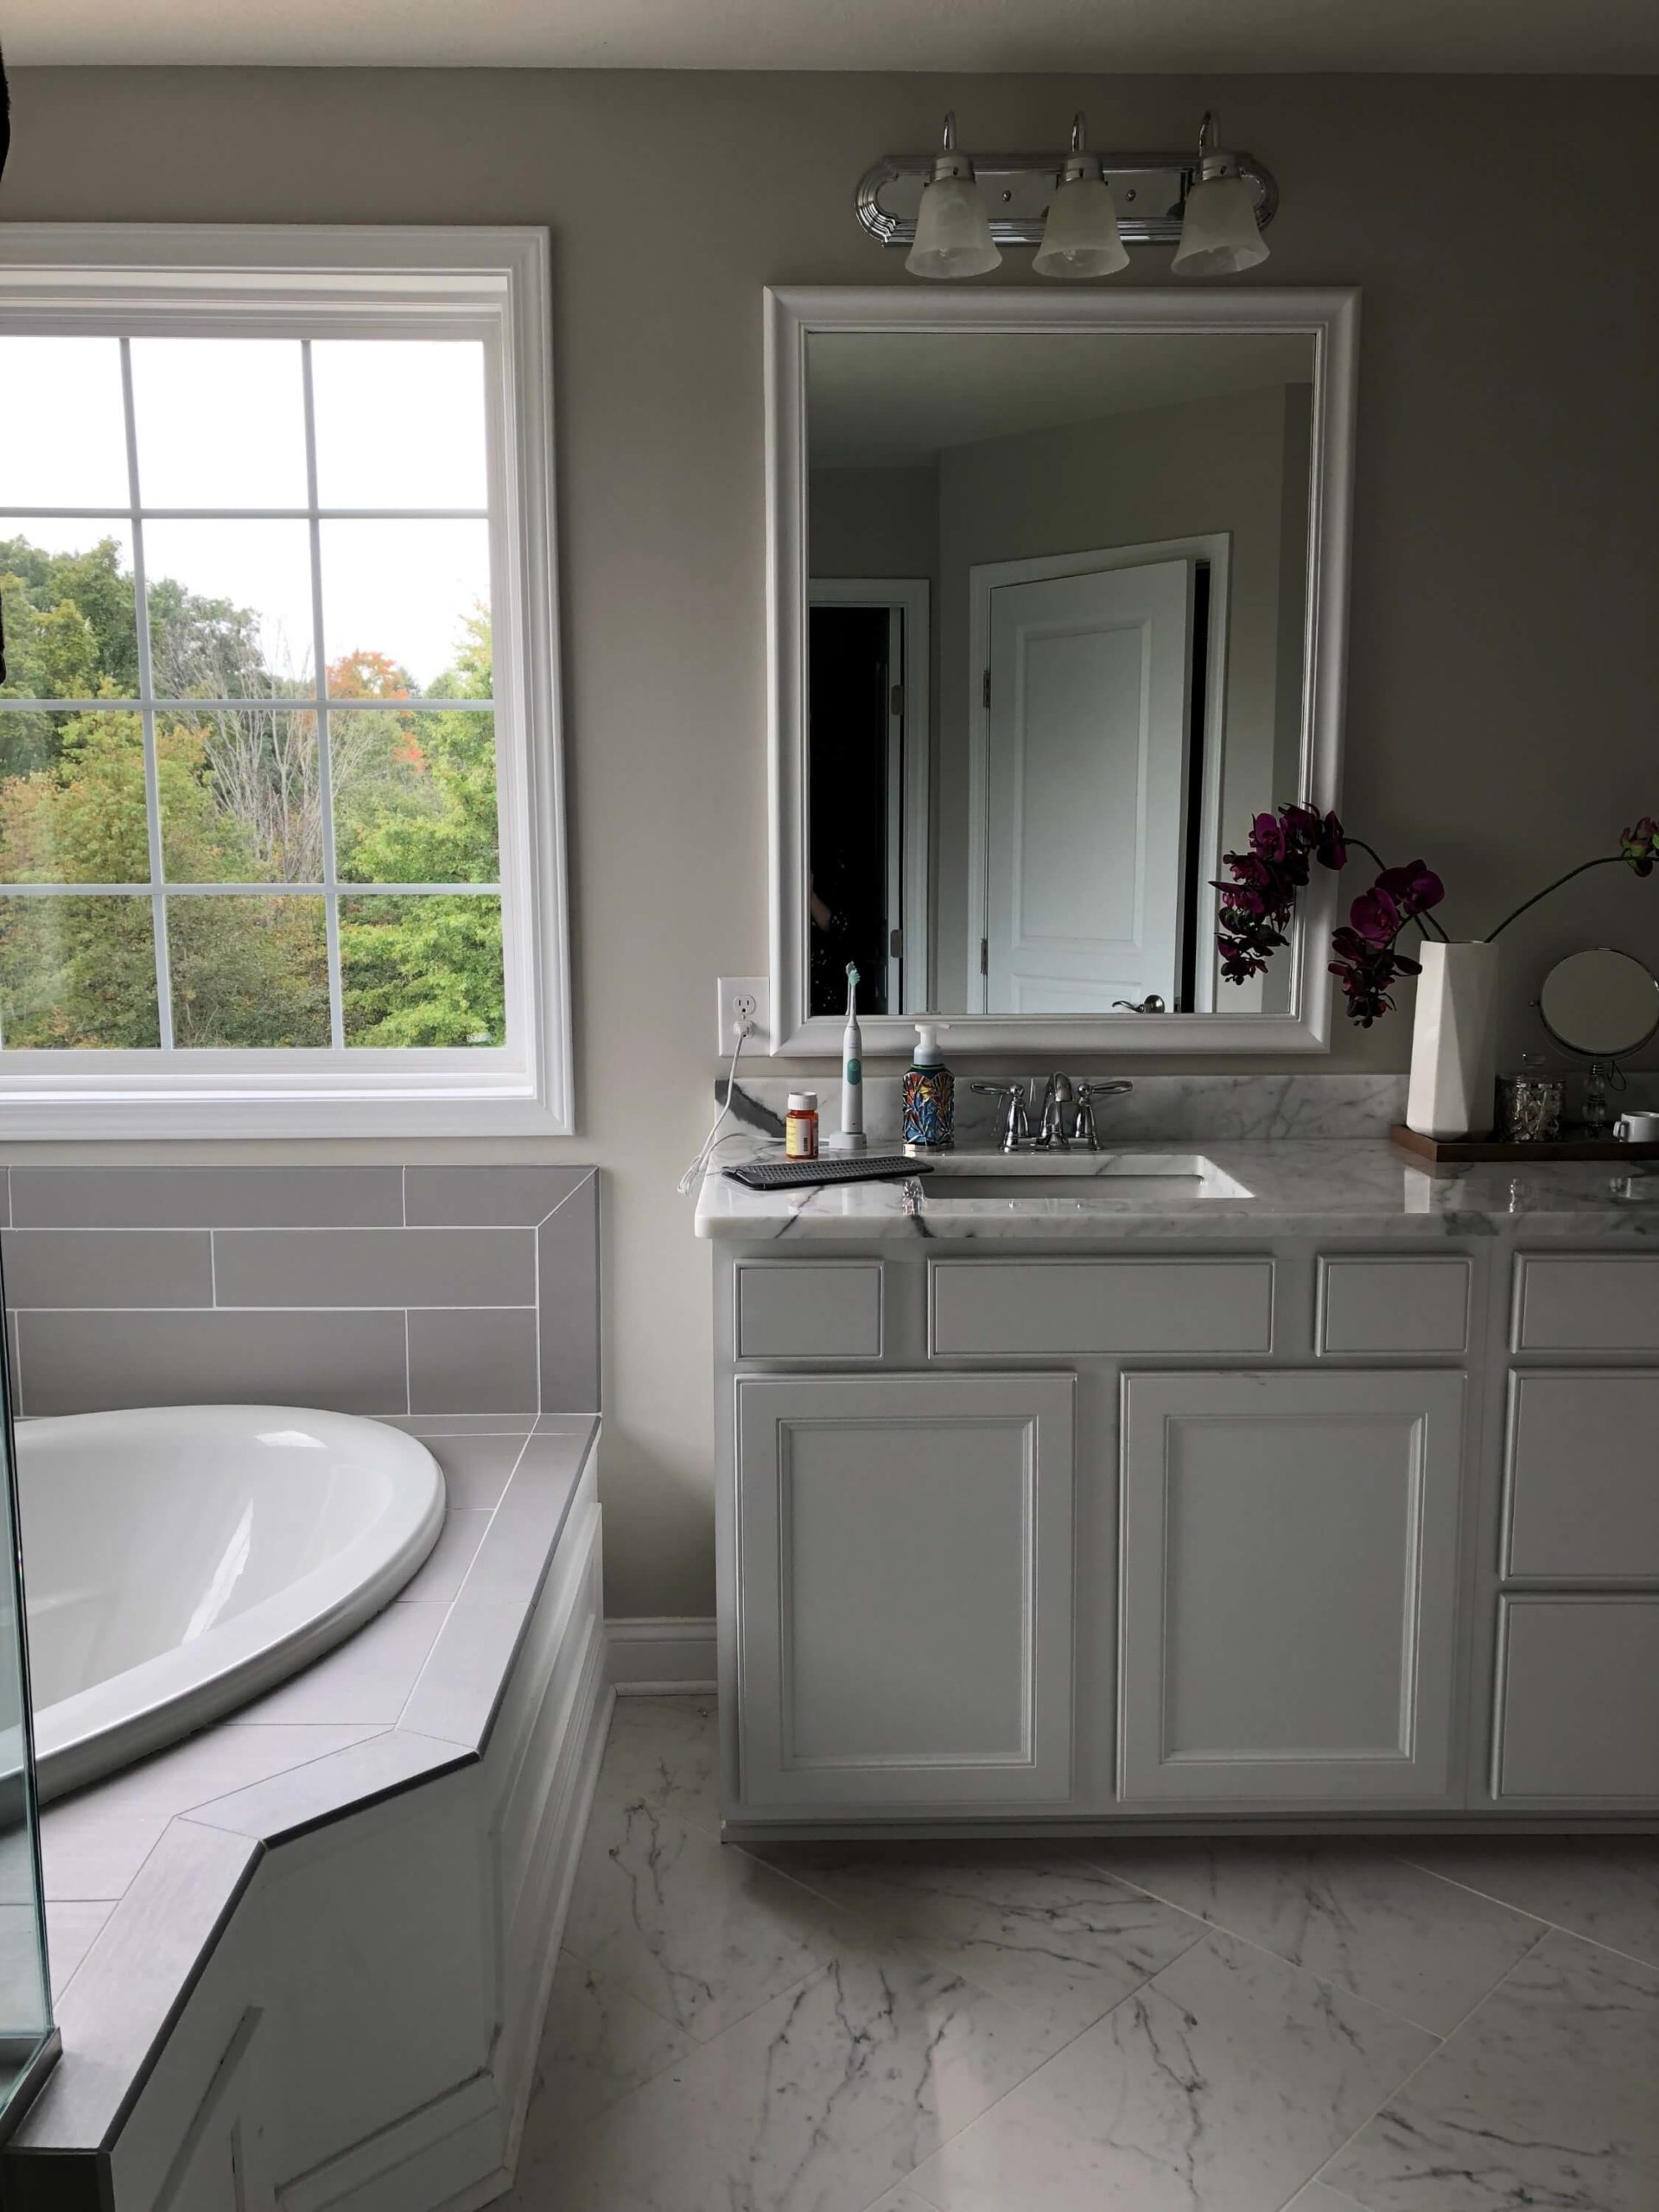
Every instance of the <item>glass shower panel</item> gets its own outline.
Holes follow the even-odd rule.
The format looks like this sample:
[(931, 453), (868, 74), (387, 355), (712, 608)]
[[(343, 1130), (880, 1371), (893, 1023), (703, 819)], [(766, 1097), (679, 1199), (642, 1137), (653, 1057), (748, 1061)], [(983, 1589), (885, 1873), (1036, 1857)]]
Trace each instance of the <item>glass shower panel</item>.
[(57, 2055), (57, 2037), (52, 2018), (41, 1878), (12, 1422), (9, 1347), (0, 1329), (0, 2139), (14, 2126)]

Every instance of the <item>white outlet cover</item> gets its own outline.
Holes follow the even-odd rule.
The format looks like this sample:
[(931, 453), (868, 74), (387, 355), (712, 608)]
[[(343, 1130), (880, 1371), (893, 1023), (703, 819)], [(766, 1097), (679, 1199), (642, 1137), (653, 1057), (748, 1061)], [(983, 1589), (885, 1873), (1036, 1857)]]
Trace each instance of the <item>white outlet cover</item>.
[(737, 1001), (746, 997), (754, 1001), (754, 1033), (745, 1043), (745, 1055), (767, 1048), (770, 1033), (770, 988), (767, 976), (721, 978), (718, 982), (718, 1048), (722, 1060), (729, 1061), (736, 1039), (735, 1024)]

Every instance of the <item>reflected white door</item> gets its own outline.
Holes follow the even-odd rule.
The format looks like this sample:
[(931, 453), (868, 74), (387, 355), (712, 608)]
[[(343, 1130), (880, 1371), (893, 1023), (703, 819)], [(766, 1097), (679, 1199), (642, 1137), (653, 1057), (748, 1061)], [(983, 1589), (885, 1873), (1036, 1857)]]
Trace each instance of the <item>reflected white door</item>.
[(998, 585), (990, 594), (982, 1008), (993, 1013), (1100, 1012), (1155, 992), (1173, 1008), (1179, 986), (1192, 648), (1193, 565), (1185, 559)]

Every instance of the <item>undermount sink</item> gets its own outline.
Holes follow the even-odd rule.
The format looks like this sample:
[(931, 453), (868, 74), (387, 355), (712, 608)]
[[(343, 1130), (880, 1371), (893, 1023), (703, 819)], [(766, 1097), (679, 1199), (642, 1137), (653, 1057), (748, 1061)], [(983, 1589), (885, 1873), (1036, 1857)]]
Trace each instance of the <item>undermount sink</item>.
[(993, 1202), (1015, 1209), (1061, 1204), (1082, 1209), (1116, 1207), (1136, 1199), (1248, 1198), (1253, 1195), (1246, 1186), (1202, 1154), (1147, 1152), (1112, 1155), (1081, 1154), (1040, 1159), (1030, 1154), (1008, 1155), (996, 1164), (976, 1162), (972, 1169), (944, 1165), (923, 1182), (924, 1205), (930, 1209), (950, 1204)]

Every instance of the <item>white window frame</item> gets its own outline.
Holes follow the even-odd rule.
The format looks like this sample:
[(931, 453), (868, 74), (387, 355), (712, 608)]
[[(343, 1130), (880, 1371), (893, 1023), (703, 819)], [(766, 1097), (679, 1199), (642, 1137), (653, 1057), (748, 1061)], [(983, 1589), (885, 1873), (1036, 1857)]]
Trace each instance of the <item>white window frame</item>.
[(0, 224), (0, 334), (410, 338), (439, 334), (480, 340), (486, 364), (493, 653), (506, 1040), (501, 1048), (0, 1052), (0, 1139), (569, 1135), (574, 1132), (553, 473), (550, 253), (547, 231), (536, 228)]

